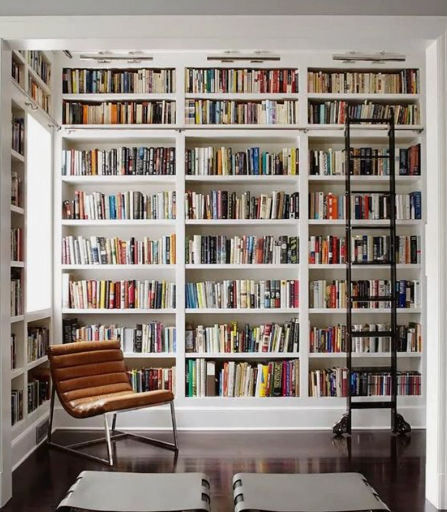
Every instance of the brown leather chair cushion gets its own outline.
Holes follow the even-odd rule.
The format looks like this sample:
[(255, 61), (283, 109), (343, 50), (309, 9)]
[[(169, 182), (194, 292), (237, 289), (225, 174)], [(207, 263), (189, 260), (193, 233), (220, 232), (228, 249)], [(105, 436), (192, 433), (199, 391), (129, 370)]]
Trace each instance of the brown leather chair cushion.
[(162, 390), (137, 393), (133, 391), (128, 378), (119, 341), (107, 342), (81, 342), (59, 345), (53, 345), (49, 347), (49, 356), (50, 366), (53, 382), (60, 401), (65, 410), (72, 416), (76, 418), (85, 418), (100, 415), (104, 413), (129, 409), (140, 408), (170, 402), (175, 398), (171, 392)]

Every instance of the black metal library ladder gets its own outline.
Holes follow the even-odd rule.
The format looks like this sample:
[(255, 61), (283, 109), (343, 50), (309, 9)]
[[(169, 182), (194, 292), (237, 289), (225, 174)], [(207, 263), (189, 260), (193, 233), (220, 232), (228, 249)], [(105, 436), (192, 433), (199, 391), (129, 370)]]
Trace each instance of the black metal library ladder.
[[(411, 432), (411, 427), (397, 411), (397, 341), (398, 343), (396, 276), (396, 198), (395, 175), (395, 122), (393, 109), (388, 119), (362, 118), (350, 118), (347, 107), (345, 121), (345, 179), (346, 215), (346, 282), (347, 304), (346, 328), (348, 381), (347, 386), (347, 411), (333, 427), (333, 433), (337, 436), (351, 434), (352, 424), (352, 411), (358, 409), (391, 409), (391, 429), (394, 434), (405, 434)], [(351, 245), (353, 234), (360, 229), (363, 232), (378, 230), (386, 231), (389, 236), (390, 243), (388, 260), (380, 263), (374, 262), (374, 265), (380, 264), (390, 269), (391, 296), (354, 296), (352, 286), (352, 266), (364, 265), (366, 269), (369, 263), (357, 263), (352, 261)], [(353, 190), (351, 186), (351, 175), (353, 171), (355, 159), (371, 160), (378, 159), (387, 159), (389, 163), (389, 188), (379, 193), (389, 195), (390, 214), (389, 221), (385, 226), (382, 222), (366, 225), (352, 221), (351, 198), (353, 194), (370, 193), (370, 190)], [(390, 400), (372, 401), (352, 401), (351, 377), (353, 373), (358, 371), (366, 372), (383, 371), (389, 372), (391, 377), (391, 393)], [(354, 368), (352, 364), (352, 337), (377, 337), (390, 338), (390, 366)], [(386, 125), (388, 129), (387, 134), (389, 150), (387, 155), (354, 155), (351, 146), (351, 126), (366, 123), (377, 125)], [(390, 330), (374, 331), (353, 331), (352, 318), (353, 302), (370, 302), (383, 301), (390, 302)]]

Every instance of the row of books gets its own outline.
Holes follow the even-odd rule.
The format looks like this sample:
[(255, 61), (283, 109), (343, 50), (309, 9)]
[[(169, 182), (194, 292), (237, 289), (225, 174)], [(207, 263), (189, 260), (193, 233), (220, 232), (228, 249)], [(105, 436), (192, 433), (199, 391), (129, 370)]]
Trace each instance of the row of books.
[(230, 124), (247, 125), (285, 125), (298, 123), (298, 101), (290, 101), (286, 100), (282, 101), (266, 100), (256, 102), (248, 101), (218, 100), (209, 100), (187, 99), (185, 107), (185, 124), (221, 124), (226, 125)]
[(11, 228), (10, 235), (11, 259), (13, 261), (23, 261), (24, 259), (23, 233), (23, 228)]
[(63, 93), (73, 94), (124, 93), (171, 93), (175, 92), (176, 77), (176, 69), (80, 69), (64, 68), (62, 75), (62, 83)]
[[(352, 281), (351, 294), (353, 298), (352, 308), (356, 309), (386, 309), (391, 307), (391, 302), (383, 299), (391, 297), (392, 291), (392, 284), (390, 280), (377, 279), (375, 280), (358, 280)], [(309, 282), (309, 308), (324, 308), (335, 309), (347, 307), (347, 286), (345, 280), (318, 280)], [(395, 284), (395, 292), (398, 308), (416, 309), (421, 307), (420, 280), (398, 280)], [(366, 298), (383, 298), (380, 300), (375, 300), (367, 301)], [(356, 300), (357, 297), (364, 300)]]
[(14, 425), (23, 419), (23, 390), (11, 389), (11, 425)]
[[(326, 327), (311, 327), (310, 332), (310, 353), (342, 353), (347, 351), (347, 325), (339, 324)], [(410, 353), (414, 352), (418, 353), (422, 352), (422, 331), (421, 324), (409, 321), (408, 325), (398, 325), (397, 330), (396, 351)], [(370, 337), (352, 337), (352, 351), (356, 353), (379, 353), (391, 351), (391, 338), (387, 337), (370, 335)], [(364, 331), (391, 332), (391, 324), (353, 324), (353, 331)]]
[(250, 148), (244, 151), (236, 151), (229, 147), (223, 147), (218, 148), (212, 147), (199, 147), (192, 149), (187, 149), (185, 157), (185, 173), (188, 175), (206, 175), (204, 176), (217, 175), (229, 176), (238, 175), (299, 175), (299, 150), (296, 148), (284, 148), (278, 152), (263, 151), (258, 147)]
[(299, 87), (298, 70), (294, 69), (245, 69), (207, 68), (203, 69), (187, 68), (185, 72), (185, 93), (297, 93)]
[[(315, 370), (310, 372), (309, 387), (309, 392), (311, 397), (347, 397), (348, 386), (350, 384), (351, 396), (391, 396), (392, 392), (392, 380), (390, 372), (356, 371), (351, 373), (350, 377), (347, 368), (338, 368)], [(400, 396), (412, 396), (421, 395), (421, 374), (416, 371), (399, 371), (397, 374), (397, 394)]]
[(12, 78), (19, 84), (22, 84), (22, 69), (20, 65), (13, 60), (11, 62), (12, 66), (11, 73)]
[(145, 236), (143, 240), (137, 240), (132, 236), (128, 241), (117, 237), (111, 238), (92, 236), (88, 238), (81, 236), (67, 236), (62, 238), (62, 264), (71, 265), (131, 265), (135, 264), (154, 265), (162, 264), (167, 265), (176, 263), (176, 234), (162, 236), (159, 240), (151, 240)]
[(186, 308), (197, 309), (276, 309), (299, 308), (299, 280), (225, 280), (221, 282), (210, 281), (190, 283), (186, 283)]
[(159, 390), (166, 390), (175, 393), (176, 377), (175, 367), (171, 368), (151, 368), (133, 369), (128, 371), (129, 381), (134, 392), (143, 392)]
[(151, 195), (136, 191), (131, 191), (109, 195), (98, 192), (87, 193), (84, 191), (75, 191), (75, 198), (73, 201), (65, 200), (63, 203), (63, 219), (70, 219), (93, 220), (115, 220), (130, 219), (134, 220), (153, 219), (176, 219), (176, 191), (167, 191), (155, 193)]
[(23, 307), (23, 289), (22, 276), (21, 269), (11, 268), (10, 295), (10, 306), (11, 316), (18, 316), (23, 315), (24, 311)]
[(360, 104), (354, 104), (349, 102), (334, 100), (336, 101), (316, 102), (309, 103), (308, 112), (308, 120), (310, 124), (344, 124), (348, 112), (351, 119), (382, 119), (387, 120), (394, 116), (394, 121), (396, 125), (416, 125), (420, 124), (420, 107), (416, 104), (406, 104), (402, 105), (392, 104), (379, 104), (367, 101)]
[(74, 102), (64, 101), (62, 110), (63, 120), (63, 124), (73, 125), (74, 124), (88, 125), (119, 124), (175, 124), (176, 120), (176, 103), (173, 101), (143, 101), (139, 102), (133, 101), (92, 103), (82, 102)]
[(164, 326), (160, 321), (152, 321), (146, 324), (137, 324), (133, 327), (119, 326), (114, 324), (110, 325), (95, 324), (89, 325), (80, 325), (78, 318), (63, 318), (63, 343), (67, 343), (87, 341), (120, 341), (122, 350), (127, 353), (175, 353), (176, 349), (176, 330), (175, 326)]
[(308, 72), (308, 93), (336, 93), (383, 94), (418, 94), (420, 91), (419, 74), (419, 70), (415, 69), (405, 69), (400, 71), (382, 72), (344, 71), (315, 71), (313, 70)]
[(176, 175), (175, 162), (175, 147), (120, 147), (107, 150), (96, 149), (86, 150), (82, 150), (70, 149), (62, 151), (62, 176), (94, 176), (98, 175), (102, 176), (135, 175)]
[[(389, 150), (382, 148), (363, 147), (361, 148), (352, 148), (351, 152), (353, 159), (351, 162), (351, 175), (358, 176), (389, 176), (390, 170)], [(317, 176), (345, 176), (346, 155), (344, 150), (337, 150), (331, 148), (322, 150), (309, 150), (309, 174)], [(408, 148), (396, 148), (396, 165), (399, 175), (404, 176), (419, 176), (421, 173), (421, 145), (417, 144)]]
[(12, 370), (16, 368), (17, 366), (17, 339), (16, 334), (11, 332), (10, 339), (10, 346), (11, 364), (11, 368)]
[[(389, 194), (377, 192), (368, 194), (363, 193), (359, 194), (352, 194), (350, 203), (351, 211), (351, 218), (359, 220), (378, 220), (389, 219), (391, 213), (390, 198)], [(325, 219), (330, 220), (345, 219), (346, 213), (346, 194), (338, 195), (328, 192), (311, 192), (309, 195), (309, 219)], [(416, 191), (408, 194), (396, 194), (395, 208), (396, 220), (420, 220), (422, 217), (422, 195), (420, 191)]]
[(185, 259), (187, 264), (297, 264), (299, 260), (299, 240), (297, 236), (268, 236), (245, 235), (232, 237), (223, 235), (186, 235), (186, 250)]
[(46, 401), (50, 399), (50, 376), (43, 374), (35, 374), (32, 376), (32, 380), (28, 381), (28, 414), (34, 411), (41, 405)]
[(28, 362), (32, 362), (43, 357), (47, 355), (48, 346), (49, 346), (50, 335), (49, 328), (45, 327), (28, 327), (27, 350)]
[(34, 80), (30, 75), (29, 79), (28, 90), (30, 97), (46, 112), (49, 113), (50, 111), (50, 96), (45, 93), (41, 88)]
[(283, 324), (264, 324), (256, 326), (244, 325), (238, 325), (237, 321), (205, 327), (201, 324), (194, 328), (190, 325), (186, 325), (185, 340), (185, 351), (195, 353), (295, 353), (299, 352), (299, 318), (294, 318)]
[(12, 149), (19, 153), (19, 154), (24, 155), (25, 149), (25, 127), (23, 118), (16, 118), (14, 115), (12, 118)]
[(31, 50), (27, 52), (28, 58), (28, 63), (32, 68), (44, 82), (48, 85), (50, 85), (51, 77), (51, 65), (46, 59), (43, 55), (41, 51), (33, 51)]
[(267, 363), (252, 364), (245, 362), (225, 361), (221, 367), (216, 369), (216, 362), (199, 359), (195, 360), (191, 359), (186, 366), (186, 397), (205, 397), (209, 396), (232, 397), (299, 397), (299, 381), (300, 375), (299, 360), (272, 361)]
[(63, 274), (63, 307), (79, 309), (163, 309), (176, 307), (176, 285), (165, 281), (131, 280), (112, 281), (108, 280), (90, 280), (70, 281), (70, 274)]
[[(391, 261), (391, 240), (390, 236), (354, 235), (351, 239), (351, 261), (358, 264), (373, 263), (383, 264)], [(325, 236), (309, 236), (309, 264), (342, 264), (346, 263), (346, 238), (331, 235)], [(416, 264), (421, 263), (421, 238), (419, 235), (395, 236), (395, 258), (396, 264)]]
[(281, 191), (274, 191), (270, 194), (262, 194), (258, 196), (252, 195), (250, 191), (245, 192), (238, 196), (236, 192), (232, 192), (223, 190), (212, 190), (209, 194), (204, 194), (193, 191), (187, 191), (185, 195), (185, 210), (187, 219), (295, 219), (299, 218), (299, 193), (297, 192), (291, 194)]
[(11, 205), (19, 207), (23, 207), (23, 180), (19, 175), (17, 171), (12, 170), (11, 175)]

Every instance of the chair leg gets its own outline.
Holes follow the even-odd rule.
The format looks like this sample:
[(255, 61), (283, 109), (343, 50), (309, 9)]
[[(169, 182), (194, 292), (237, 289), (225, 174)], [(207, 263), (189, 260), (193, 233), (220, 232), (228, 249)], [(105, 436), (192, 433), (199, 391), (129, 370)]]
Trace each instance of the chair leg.
[(50, 412), (48, 429), (47, 436), (47, 442), (51, 444), (52, 436), (53, 419), (54, 415), (55, 397), (55, 389), (54, 384), (52, 387), (50, 405)]
[(109, 461), (109, 466), (113, 466), (113, 455), (111, 437), (109, 425), (107, 417), (107, 414), (104, 414), (104, 421), (106, 438), (108, 455)]
[(177, 428), (175, 412), (174, 401), (170, 401), (170, 406), (172, 425), (174, 442), (175, 448), (178, 449), (178, 443)]
[(114, 413), (112, 417), (112, 424), (111, 428), (112, 434), (115, 432), (116, 428), (117, 413)]

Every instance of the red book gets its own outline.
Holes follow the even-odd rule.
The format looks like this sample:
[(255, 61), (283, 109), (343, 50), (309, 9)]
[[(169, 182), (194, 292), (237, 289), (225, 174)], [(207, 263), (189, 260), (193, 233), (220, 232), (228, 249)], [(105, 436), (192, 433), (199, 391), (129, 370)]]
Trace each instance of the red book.
[(135, 281), (132, 280), (128, 282), (128, 306), (130, 309), (134, 309), (135, 307)]

